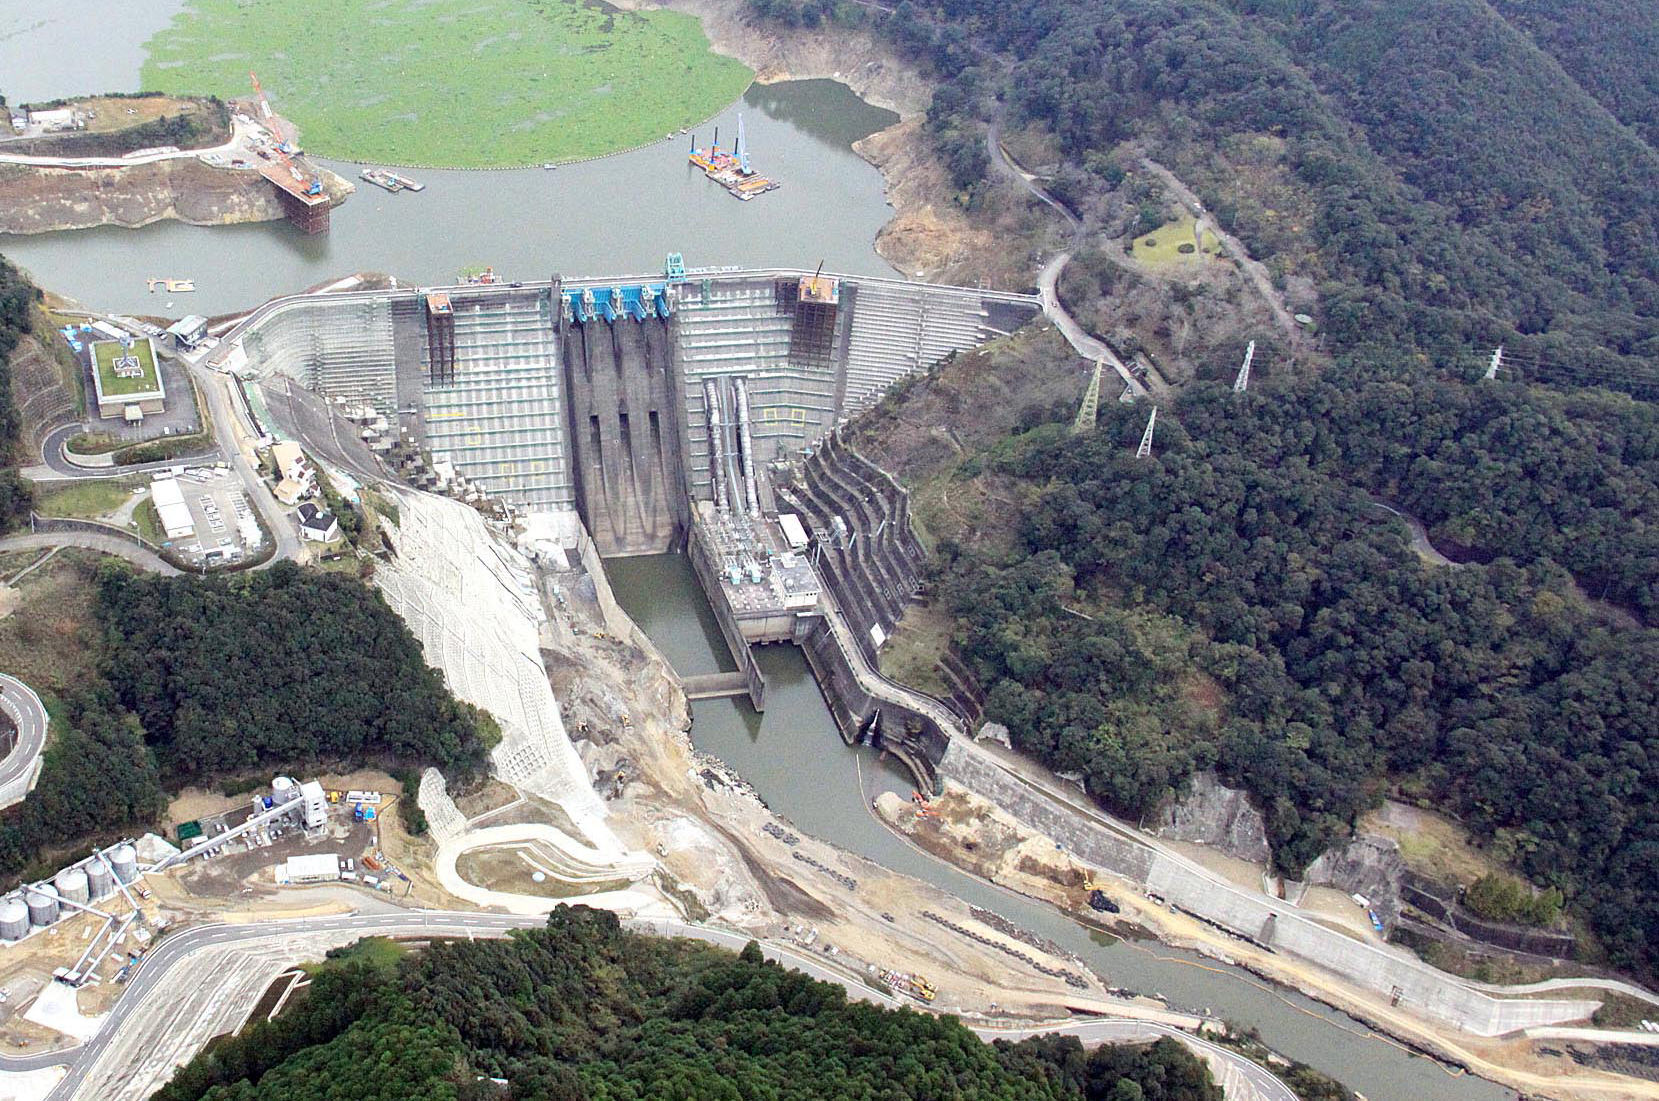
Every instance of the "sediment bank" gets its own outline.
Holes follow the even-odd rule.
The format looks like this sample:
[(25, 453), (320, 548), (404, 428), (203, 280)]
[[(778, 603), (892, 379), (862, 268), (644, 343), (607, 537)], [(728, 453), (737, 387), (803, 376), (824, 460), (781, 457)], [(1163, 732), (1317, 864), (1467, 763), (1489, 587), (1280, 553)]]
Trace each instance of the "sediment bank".
[[(169, 219), (205, 226), (278, 220), (286, 216), (273, 187), (255, 171), (212, 167), (194, 158), (176, 158), (117, 168), (75, 169), (0, 164), (0, 233), (37, 234), (107, 225), (136, 228)], [(337, 205), (355, 186), (323, 168), (324, 186)]]

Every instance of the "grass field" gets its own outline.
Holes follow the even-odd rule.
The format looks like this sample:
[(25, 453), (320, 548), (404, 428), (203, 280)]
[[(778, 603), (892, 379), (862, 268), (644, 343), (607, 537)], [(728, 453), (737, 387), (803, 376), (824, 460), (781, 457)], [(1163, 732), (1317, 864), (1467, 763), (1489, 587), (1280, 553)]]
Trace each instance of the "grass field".
[(129, 500), (135, 483), (131, 480), (106, 480), (100, 479), (76, 482), (60, 487), (39, 486), (36, 490), (36, 511), (45, 516), (90, 519), (96, 519), (114, 512)]
[[(1207, 256), (1217, 253), (1220, 245), (1212, 234), (1205, 232), (1203, 236), (1202, 249), (1196, 248), (1194, 236), (1195, 218), (1189, 213), (1175, 221), (1167, 223), (1152, 233), (1138, 238), (1133, 242), (1131, 256), (1137, 260), (1150, 263), (1171, 263), (1179, 261), (1191, 262), (1199, 259), (1201, 254)], [(1189, 251), (1182, 253), (1181, 245), (1189, 246)]]
[(696, 19), (664, 11), (626, 13), (593, 0), (427, 0), (417, 3), (351, 0), (190, 0), (182, 13), (150, 42), (141, 80), (147, 90), (227, 96), (250, 95), (249, 70), (256, 71), (276, 111), (299, 125), (303, 146), (320, 155), (361, 162), (456, 167), (527, 165), (580, 159), (643, 144), (711, 116), (739, 97), (753, 76), (741, 63), (712, 54)]
[(93, 353), (99, 384), (105, 397), (114, 397), (131, 394), (153, 392), (161, 386), (153, 352), (147, 340), (140, 339), (134, 342), (132, 350), (142, 368), (142, 374), (131, 377), (116, 376), (112, 363), (123, 354), (123, 345), (114, 341), (101, 341), (93, 344)]

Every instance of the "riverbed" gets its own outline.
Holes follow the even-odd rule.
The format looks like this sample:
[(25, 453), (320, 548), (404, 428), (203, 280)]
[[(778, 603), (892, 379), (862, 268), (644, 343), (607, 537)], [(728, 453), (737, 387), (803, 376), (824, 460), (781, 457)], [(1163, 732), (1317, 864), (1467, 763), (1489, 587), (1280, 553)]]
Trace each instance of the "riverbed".
[[(766, 710), (760, 714), (738, 699), (693, 702), (691, 738), (698, 749), (721, 758), (749, 781), (770, 807), (803, 831), (942, 888), (1053, 939), (1080, 955), (1113, 985), (1162, 995), (1180, 1007), (1205, 1012), (1257, 1029), (1270, 1046), (1336, 1077), (1374, 1101), (1495, 1101), (1516, 1096), (1507, 1089), (1471, 1076), (1455, 1076), (1431, 1060), (1413, 1055), (1349, 1017), (1298, 994), (1280, 990), (1244, 972), (1156, 942), (1102, 944), (1096, 935), (1050, 906), (998, 889), (914, 848), (877, 821), (868, 809), (871, 796), (890, 789), (906, 796), (914, 784), (908, 772), (866, 750), (845, 746), (799, 650), (786, 644), (758, 647), (755, 655), (768, 681)], [(687, 561), (681, 554), (607, 560), (605, 570), (618, 600), (681, 674), (706, 673), (734, 667)]]

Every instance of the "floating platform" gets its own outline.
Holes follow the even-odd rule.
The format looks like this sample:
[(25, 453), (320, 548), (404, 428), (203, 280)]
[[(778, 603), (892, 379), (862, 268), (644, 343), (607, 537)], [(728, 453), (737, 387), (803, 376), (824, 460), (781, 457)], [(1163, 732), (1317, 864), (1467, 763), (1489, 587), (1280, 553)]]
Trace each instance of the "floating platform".
[(417, 192), (423, 190), (425, 186), (408, 177), (387, 170), (368, 168), (360, 172), (360, 178), (393, 193), (405, 190)]
[(736, 198), (747, 201), (779, 187), (779, 182), (753, 171), (750, 166), (745, 142), (741, 116), (739, 116), (738, 140), (734, 148), (722, 150), (718, 144), (718, 127), (712, 144), (706, 149), (697, 149), (693, 135), (688, 157), (691, 163), (702, 169), (707, 177), (720, 185)]

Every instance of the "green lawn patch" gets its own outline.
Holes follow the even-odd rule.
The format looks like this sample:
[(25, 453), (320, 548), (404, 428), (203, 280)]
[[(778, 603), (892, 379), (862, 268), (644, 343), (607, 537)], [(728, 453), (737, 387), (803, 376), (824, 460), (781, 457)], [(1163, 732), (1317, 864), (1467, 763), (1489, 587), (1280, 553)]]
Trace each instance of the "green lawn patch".
[(132, 494), (132, 483), (127, 480), (88, 480), (54, 488), (49, 483), (37, 486), (35, 492), (35, 510), (44, 516), (71, 518), (97, 519), (115, 511), (128, 501)]
[(127, 378), (116, 374), (112, 364), (123, 355), (123, 345), (115, 341), (102, 341), (93, 344), (93, 357), (102, 393), (105, 397), (115, 397), (129, 394), (152, 393), (161, 387), (153, 351), (147, 340), (136, 340), (130, 349), (142, 368), (142, 373)]
[(664, 11), (632, 13), (574, 0), (431, 0), (393, 5), (380, 0), (191, 0), (173, 23), (149, 42), (141, 80), (146, 89), (226, 96), (250, 95), (249, 70), (256, 71), (275, 109), (300, 127), (304, 147), (320, 155), (362, 162), (459, 167), (524, 165), (580, 159), (645, 144), (721, 111), (741, 94), (753, 77), (741, 63), (712, 54), (696, 18)]
[(1194, 234), (1195, 218), (1189, 213), (1174, 221), (1167, 223), (1155, 231), (1137, 238), (1133, 242), (1130, 255), (1136, 260), (1157, 264), (1181, 261), (1190, 262), (1219, 252), (1219, 243), (1213, 234), (1207, 230), (1203, 234), (1201, 250), (1196, 247)]

